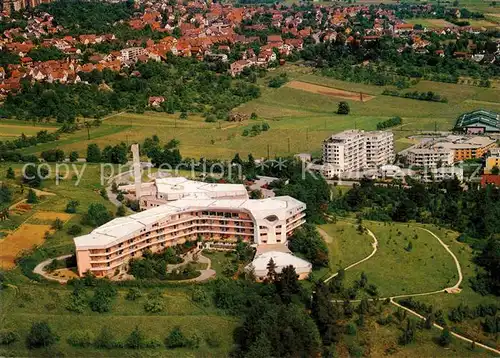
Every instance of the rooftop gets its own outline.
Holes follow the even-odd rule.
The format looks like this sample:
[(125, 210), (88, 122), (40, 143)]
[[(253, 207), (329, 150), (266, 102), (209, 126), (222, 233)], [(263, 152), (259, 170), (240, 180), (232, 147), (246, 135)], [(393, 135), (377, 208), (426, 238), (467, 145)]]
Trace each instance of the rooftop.
[(280, 273), (283, 268), (292, 265), (295, 269), (297, 274), (305, 272), (310, 272), (312, 268), (312, 264), (307, 261), (295, 256), (290, 253), (279, 251), (270, 251), (262, 253), (256, 256), (252, 262), (245, 268), (250, 269), (253, 265), (253, 268), (258, 276), (267, 273), (267, 265), (272, 258), (276, 266), (276, 272)]
[(285, 219), (287, 210), (305, 206), (305, 204), (289, 196), (283, 196), (279, 197), (269, 198), (259, 200), (249, 199), (216, 200), (212, 199), (196, 199), (188, 198), (175, 201), (134, 214), (126, 217), (116, 218), (105, 224), (95, 229), (89, 234), (73, 238), (77, 248), (99, 248), (112, 245), (121, 242), (123, 238), (131, 236), (157, 222), (167, 218), (176, 213), (180, 213), (195, 209), (227, 209), (240, 209), (248, 212), (256, 219), (263, 219), (270, 215), (275, 215), (280, 219)]

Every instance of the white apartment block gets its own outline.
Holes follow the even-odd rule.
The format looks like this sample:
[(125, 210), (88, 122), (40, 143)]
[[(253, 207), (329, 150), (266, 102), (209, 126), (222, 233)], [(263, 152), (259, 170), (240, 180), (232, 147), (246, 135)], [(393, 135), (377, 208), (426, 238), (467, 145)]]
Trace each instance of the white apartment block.
[(182, 177), (169, 177), (167, 178), (156, 178), (153, 182), (145, 183), (140, 183), (138, 188), (136, 185), (130, 185), (120, 186), (120, 190), (132, 195), (140, 204), (140, 208), (144, 210), (159, 206), (169, 202), (189, 197), (195, 199), (248, 199), (248, 192), (243, 184), (228, 184), (208, 183), (192, 180)]
[(328, 177), (342, 173), (364, 169), (370, 167), (375, 167), (394, 162), (394, 151), (393, 136), (392, 132), (378, 131), (370, 132), (366, 132), (358, 130), (348, 130), (331, 136), (323, 142), (323, 156), (324, 168), (323, 173)]
[(126, 62), (135, 62), (139, 56), (144, 55), (148, 53), (146, 49), (141, 47), (133, 47), (129, 48), (126, 48), (121, 50), (121, 56), (123, 61)]
[(393, 163), (395, 159), (394, 142), (394, 136), (392, 132), (386, 131), (374, 131), (365, 133), (366, 142), (367, 166), (377, 168), (383, 165)]
[(425, 167), (436, 166), (439, 164), (445, 165), (449, 165), (453, 164), (454, 160), (454, 151), (444, 148), (412, 148), (407, 151), (407, 164), (412, 166), (421, 167)]

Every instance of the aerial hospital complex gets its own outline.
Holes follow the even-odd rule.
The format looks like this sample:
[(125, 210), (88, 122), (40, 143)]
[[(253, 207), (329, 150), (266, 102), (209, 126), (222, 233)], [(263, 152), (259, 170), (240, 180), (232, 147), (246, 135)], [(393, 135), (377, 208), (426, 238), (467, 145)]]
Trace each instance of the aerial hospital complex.
[(289, 196), (274, 197), (265, 199), (249, 199), (245, 186), (241, 184), (218, 184), (199, 182), (180, 177), (156, 179), (150, 183), (141, 183), (141, 177), (138, 148), (133, 145), (135, 184), (120, 188), (134, 195), (139, 202), (142, 211), (126, 217), (116, 218), (87, 234), (74, 238), (79, 276), (89, 271), (98, 277), (111, 277), (127, 270), (129, 259), (141, 257), (143, 251), (160, 252), (171, 246), (201, 239), (210, 242), (236, 242), (238, 238), (255, 246), (258, 250), (254, 261), (257, 278), (265, 276), (267, 263), (271, 257), (277, 264), (277, 271), (289, 264), (293, 264), (300, 278), (307, 277), (311, 269), (311, 264), (291, 254), (286, 247), (287, 240), (296, 228), (305, 223), (305, 204)]

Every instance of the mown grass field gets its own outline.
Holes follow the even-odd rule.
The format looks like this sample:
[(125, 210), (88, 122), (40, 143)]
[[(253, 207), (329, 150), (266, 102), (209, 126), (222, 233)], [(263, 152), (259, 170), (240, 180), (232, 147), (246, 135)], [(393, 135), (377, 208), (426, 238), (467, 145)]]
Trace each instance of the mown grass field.
[[(428, 102), (380, 95), (385, 87), (344, 82), (316, 75), (310, 68), (293, 65), (287, 65), (268, 73), (266, 77), (258, 80), (262, 93), (261, 97), (240, 106), (236, 111), (248, 114), (256, 113), (259, 119), (240, 122), (228, 122), (206, 123), (202, 117), (190, 114), (187, 120), (180, 120), (178, 113), (172, 115), (157, 112), (135, 113), (121, 113), (107, 117), (99, 128), (91, 128), (91, 139), (87, 140), (87, 134), (85, 130), (63, 135), (61, 140), (24, 149), (23, 153), (36, 154), (51, 148), (59, 148), (68, 153), (75, 150), (84, 158), (88, 143), (96, 143), (103, 147), (110, 144), (142, 142), (145, 138), (157, 134), (164, 143), (174, 138), (180, 140), (180, 149), (183, 156), (195, 158), (203, 157), (229, 159), (237, 152), (244, 156), (251, 153), (257, 158), (269, 156), (284, 156), (304, 152), (310, 152), (319, 156), (322, 141), (333, 133), (352, 128), (374, 130), (379, 122), (394, 116), (403, 117), (403, 125), (394, 128), (397, 151), (412, 145), (406, 137), (420, 130), (450, 130), (458, 116), (464, 112), (480, 108), (500, 112), (500, 88), (481, 88), (473, 86), (422, 81), (405, 91), (434, 91), (447, 98), (449, 103)], [(347, 100), (352, 112), (346, 116), (336, 114), (338, 102), (345, 99), (319, 93), (314, 93), (286, 86), (276, 89), (267, 87), (268, 79), (283, 71), (288, 73), (289, 79), (345, 91), (359, 92), (376, 97), (368, 101)], [(271, 129), (254, 137), (242, 136), (243, 130), (267, 122)]]

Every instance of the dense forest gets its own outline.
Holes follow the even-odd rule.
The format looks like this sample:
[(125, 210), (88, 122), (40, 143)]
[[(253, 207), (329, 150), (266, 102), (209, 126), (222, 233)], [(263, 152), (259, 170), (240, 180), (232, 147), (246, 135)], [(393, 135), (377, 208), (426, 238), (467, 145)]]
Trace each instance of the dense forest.
[(95, 70), (90, 73), (79, 73), (82, 83), (68, 85), (64, 84), (36, 83), (32, 86), (24, 82), (22, 91), (14, 96), (9, 94), (0, 110), (0, 115), (6, 117), (15, 117), (19, 119), (37, 119), (56, 118), (58, 122), (73, 122), (76, 117), (100, 118), (114, 111), (125, 110), (145, 111), (149, 96), (163, 96), (165, 100), (160, 109), (169, 113), (189, 111), (214, 116), (219, 119), (226, 119), (230, 110), (240, 104), (259, 96), (260, 92), (258, 87), (243, 79), (239, 80), (232, 79), (230, 75), (220, 75), (210, 70), (208, 64), (191, 59), (169, 56), (167, 63), (150, 61), (138, 64), (127, 72), (118, 73), (106, 69), (102, 72)]

